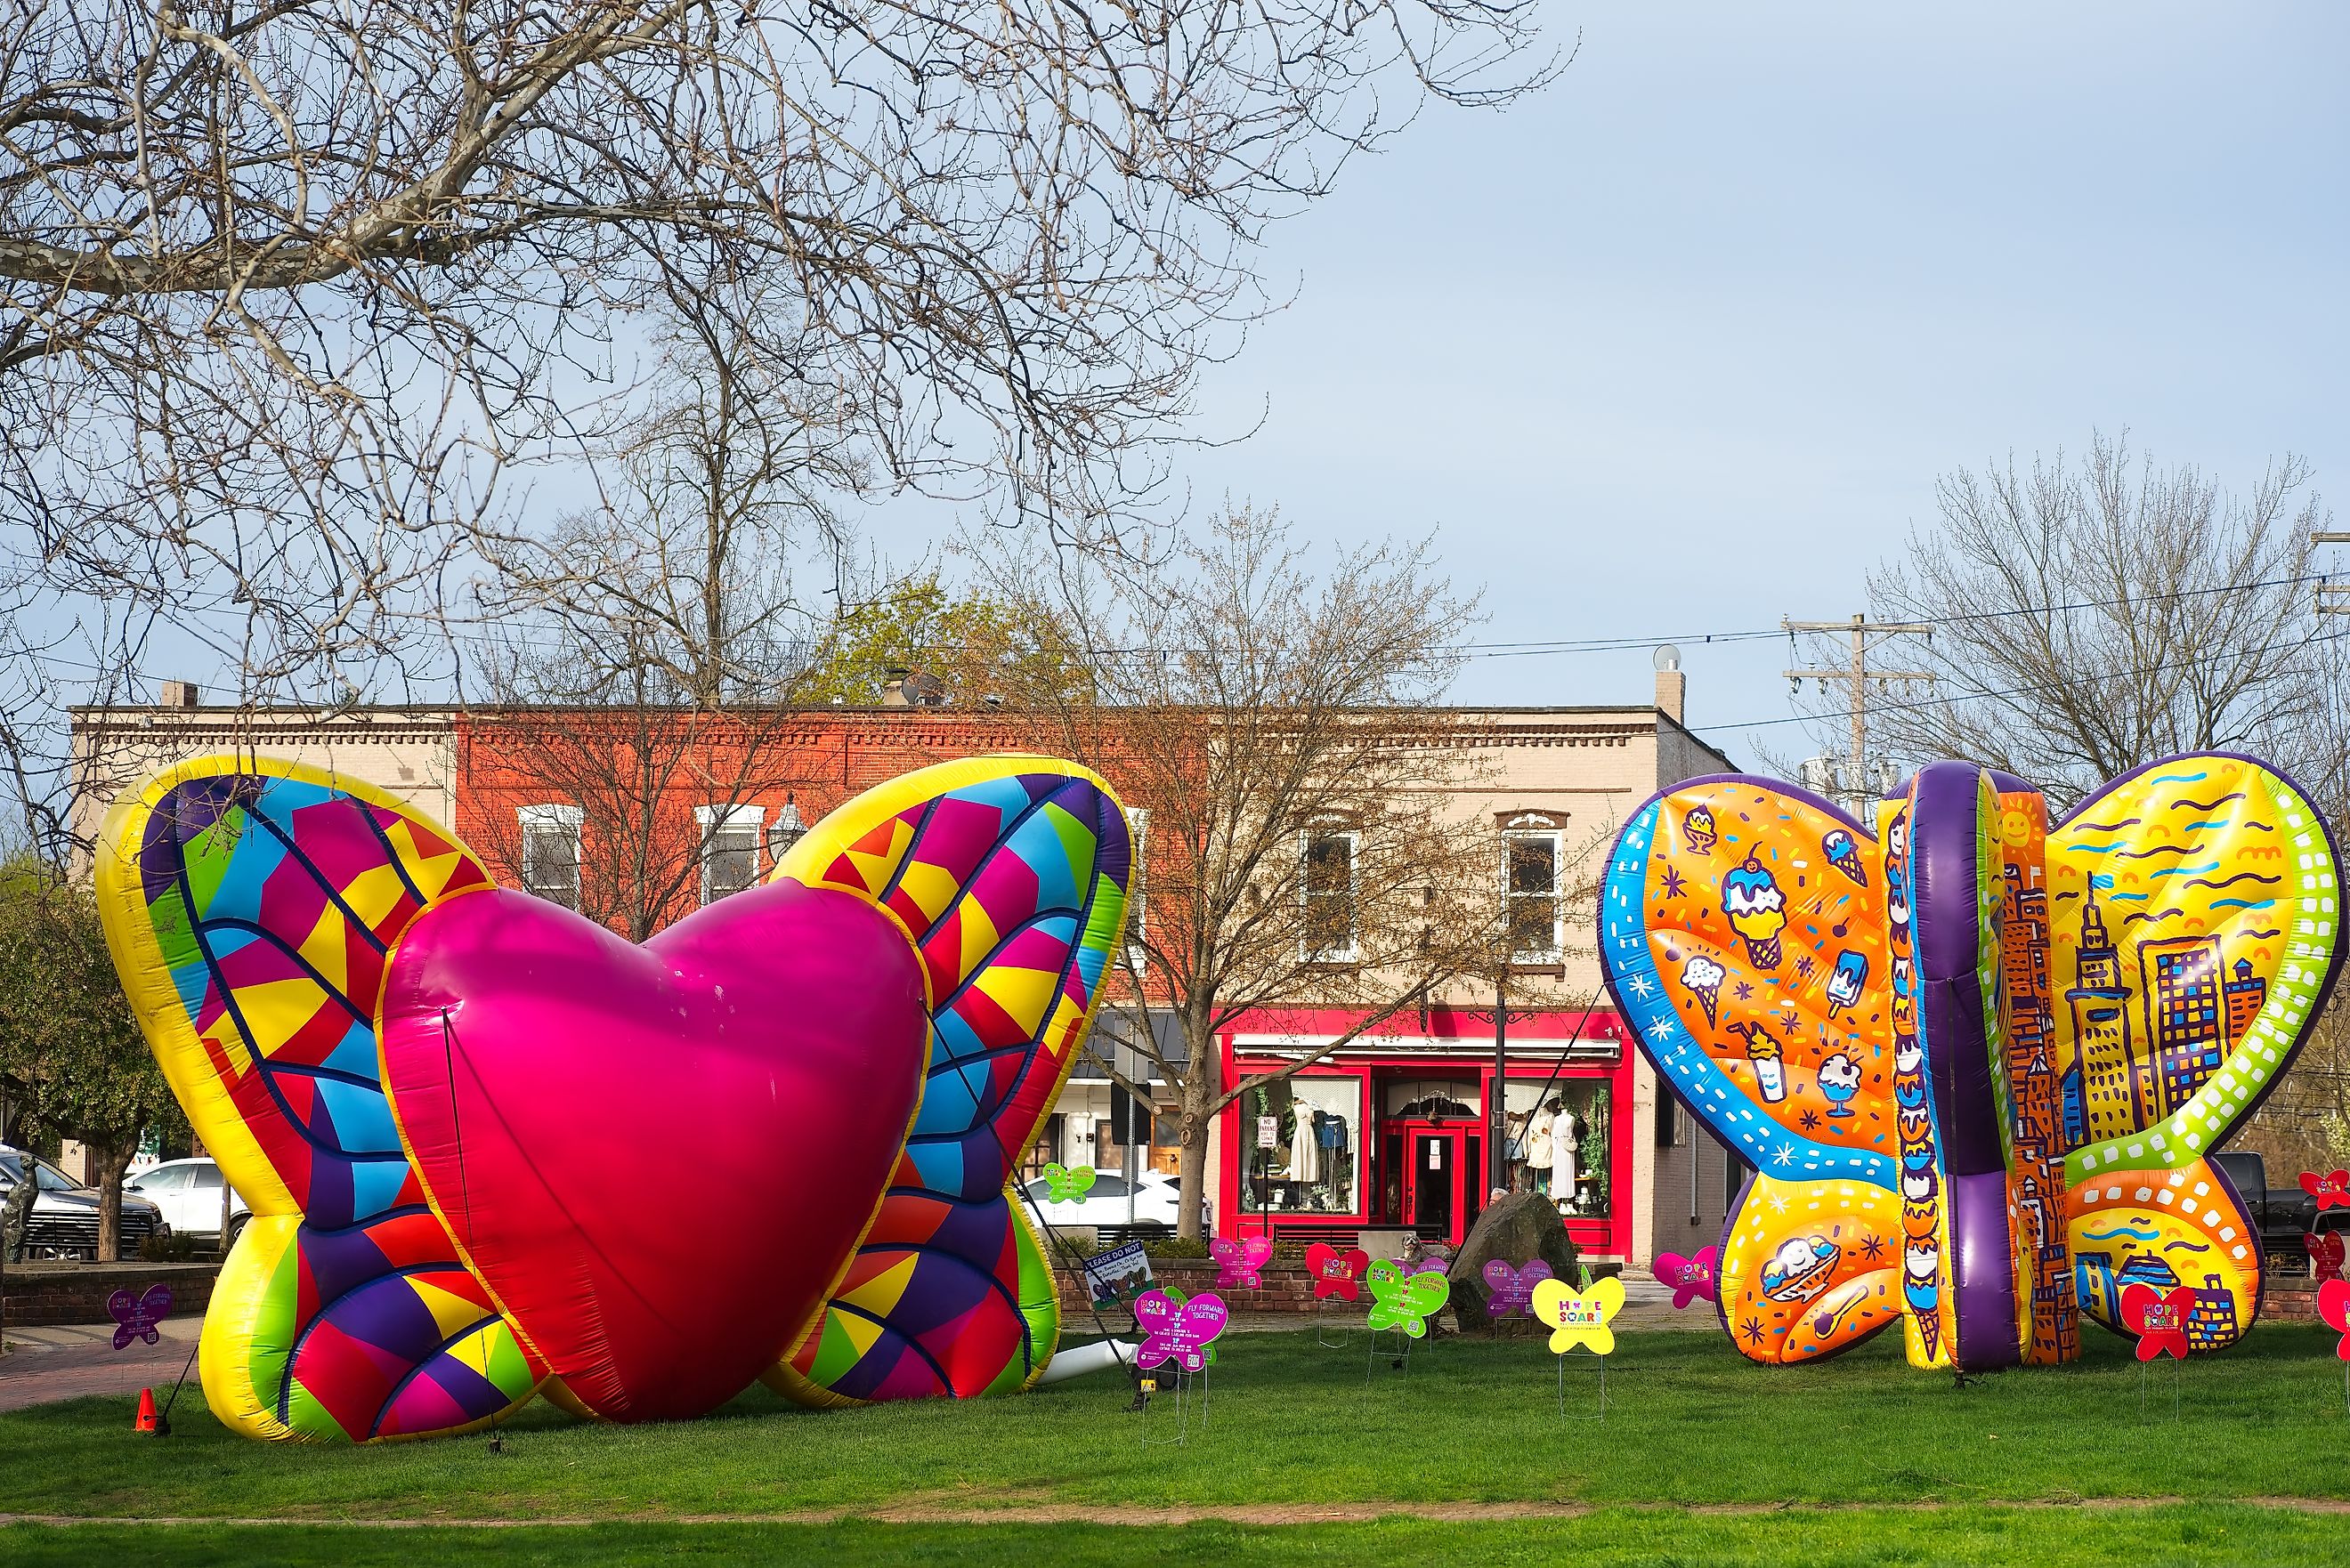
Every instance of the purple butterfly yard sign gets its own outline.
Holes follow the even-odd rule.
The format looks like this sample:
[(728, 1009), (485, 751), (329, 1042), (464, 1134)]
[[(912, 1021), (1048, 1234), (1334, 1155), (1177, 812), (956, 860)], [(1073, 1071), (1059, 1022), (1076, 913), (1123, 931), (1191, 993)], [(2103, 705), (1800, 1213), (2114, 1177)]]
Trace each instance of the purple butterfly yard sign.
[(1717, 1293), (1716, 1247), (1709, 1246), (1691, 1258), (1669, 1252), (1659, 1252), (1652, 1268), (1657, 1280), (1673, 1290), (1672, 1304), (1677, 1310), (1688, 1308), (1694, 1301), (1714, 1302)]
[(128, 1289), (114, 1291), (108, 1301), (108, 1310), (117, 1324), (112, 1344), (117, 1352), (128, 1348), (136, 1339), (152, 1346), (160, 1342), (160, 1322), (169, 1314), (173, 1295), (168, 1284), (156, 1284), (136, 1298)]
[(1202, 1293), (1178, 1304), (1161, 1289), (1144, 1293), (1134, 1301), (1134, 1313), (1146, 1335), (1136, 1358), (1139, 1367), (1153, 1368), (1171, 1363), (1184, 1373), (1198, 1373), (1207, 1365), (1209, 1345), (1225, 1330), (1230, 1314), (1223, 1300), (1212, 1293)]
[(1528, 1316), (1535, 1285), (1554, 1276), (1549, 1265), (1537, 1258), (1518, 1269), (1504, 1260), (1493, 1259), (1485, 1264), (1482, 1273), (1488, 1290), (1486, 1310), (1490, 1318)]

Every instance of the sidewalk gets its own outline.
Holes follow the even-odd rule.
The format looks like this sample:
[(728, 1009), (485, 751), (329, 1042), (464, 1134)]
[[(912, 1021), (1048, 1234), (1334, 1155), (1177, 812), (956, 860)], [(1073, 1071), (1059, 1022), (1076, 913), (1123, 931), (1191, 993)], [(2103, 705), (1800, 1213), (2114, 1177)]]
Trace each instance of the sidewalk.
[[(165, 1320), (156, 1346), (136, 1342), (119, 1353), (112, 1348), (113, 1324), (25, 1327), (8, 1333), (8, 1354), (0, 1359), (0, 1413), (88, 1396), (120, 1396), (129, 1404), (143, 1386), (156, 1387), (159, 1396), (179, 1376), (201, 1330), (202, 1317), (185, 1316)], [(1627, 1275), (1627, 1302), (1614, 1326), (1627, 1331), (1680, 1328), (1711, 1329), (1715, 1322), (1710, 1303), (1695, 1303), (1684, 1313), (1672, 1310), (1670, 1290), (1650, 1279)], [(1229, 1327), (1232, 1332), (1299, 1332), (1317, 1329), (1315, 1314), (1284, 1313), (1234, 1314)], [(1335, 1305), (1326, 1321), (1330, 1332), (1360, 1327), (1367, 1303)], [(1070, 1342), (1095, 1338), (1097, 1331), (1089, 1314), (1065, 1313), (1063, 1328)], [(1102, 1314), (1115, 1334), (1129, 1338), (1128, 1314), (1118, 1310)], [(192, 1368), (182, 1398), (202, 1399)]]
[[(119, 1353), (112, 1346), (113, 1325), (32, 1326), (9, 1331), (7, 1354), (0, 1358), (0, 1412), (85, 1397), (118, 1395), (132, 1402), (142, 1386), (157, 1387), (159, 1395), (179, 1376), (200, 1334), (202, 1317), (170, 1318), (161, 1324), (159, 1344), (151, 1346), (138, 1340)], [(201, 1398), (192, 1368), (182, 1399)]]

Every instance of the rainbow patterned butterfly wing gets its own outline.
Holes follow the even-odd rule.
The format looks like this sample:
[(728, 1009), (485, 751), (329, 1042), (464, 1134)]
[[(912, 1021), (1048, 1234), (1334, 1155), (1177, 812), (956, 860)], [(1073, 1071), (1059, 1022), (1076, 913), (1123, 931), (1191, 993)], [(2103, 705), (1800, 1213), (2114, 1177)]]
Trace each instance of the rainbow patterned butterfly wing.
[(1058, 1332), (1058, 1304), (1051, 1272), (1031, 1223), (1007, 1186), (1076, 1060), (1122, 925), (1131, 845), (1122, 807), (1099, 778), (1064, 762), (1014, 755), (941, 764), (881, 785), (835, 811), (795, 846), (775, 875), (863, 894), (898, 919), (916, 944), (927, 970), (932, 1006), (932, 1051), (920, 1111), (869, 1231), (799, 1348), (767, 1377), (788, 1397), (816, 1406), (935, 1397), (965, 1397), (1026, 1386), (1044, 1370)]
[(1636, 812), (1617, 838), (1602, 887), (1602, 961), (1608, 987), (1664, 1083), (1755, 1171), (1731, 1209), (1721, 1242), (1718, 1309), (1741, 1352), (1762, 1362), (1814, 1359), (1847, 1348), (1901, 1317), (1901, 1216), (1895, 1179), (1899, 1150), (1892, 1085), (1891, 1004), (1884, 856), (1869, 832), (1826, 803), (1767, 780), (1735, 775), (1690, 781), (1660, 794)]
[(2261, 1297), (2261, 1239), (2239, 1196), (2209, 1158), (2283, 1075), (2314, 1026), (2342, 963), (2338, 856), (2324, 821), (2293, 782), (2251, 758), (2206, 753), (2168, 759), (2107, 784), (2047, 836), (2054, 1023), (2066, 1135), (2064, 1209), (2082, 1312), (2117, 1332), (2129, 1333), (2120, 1300), (2132, 1284), (2194, 1291), (2187, 1343), (2195, 1352), (2220, 1348), (2249, 1328)]
[(450, 835), (379, 792), (286, 763), (211, 757), (173, 766), (122, 799), (107, 817), (97, 879), (109, 946), (143, 1032), (195, 1128), (253, 1211), (215, 1289), (201, 1340), (203, 1388), (215, 1413), (234, 1429), (262, 1438), (367, 1440), (458, 1432), (493, 1421), (529, 1397), (542, 1376), (423, 1201), (380, 1088), (372, 1017), (389, 951), (408, 922), (431, 904), (489, 884), (480, 863)]

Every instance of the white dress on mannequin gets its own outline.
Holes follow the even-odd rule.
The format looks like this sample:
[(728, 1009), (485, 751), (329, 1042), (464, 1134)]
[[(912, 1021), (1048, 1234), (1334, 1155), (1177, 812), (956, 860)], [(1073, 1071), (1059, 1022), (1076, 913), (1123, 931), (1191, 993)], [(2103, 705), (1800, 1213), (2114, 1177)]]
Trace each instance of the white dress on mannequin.
[(1551, 1128), (1550, 1147), (1550, 1162), (1553, 1168), (1554, 1193), (1561, 1199), (1573, 1201), (1576, 1195), (1577, 1166), (1576, 1119), (1571, 1112), (1562, 1110), (1557, 1115)]
[(1554, 1158), (1553, 1127), (1554, 1114), (1545, 1106), (1535, 1111), (1527, 1128), (1525, 1142), (1525, 1163), (1533, 1169), (1543, 1170), (1550, 1168)]
[(1310, 1184), (1318, 1181), (1322, 1150), (1315, 1137), (1311, 1110), (1299, 1106), (1295, 1112), (1289, 1179)]

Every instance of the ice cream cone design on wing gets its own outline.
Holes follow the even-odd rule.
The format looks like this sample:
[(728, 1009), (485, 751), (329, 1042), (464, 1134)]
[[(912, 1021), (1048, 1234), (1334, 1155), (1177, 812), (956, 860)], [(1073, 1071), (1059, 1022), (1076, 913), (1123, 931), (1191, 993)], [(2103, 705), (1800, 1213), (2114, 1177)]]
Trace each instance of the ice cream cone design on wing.
[(1710, 852), (1716, 841), (1717, 832), (1714, 818), (1710, 807), (1700, 805), (1690, 808), (1684, 815), (1682, 821), (1682, 835), (1691, 853), (1703, 854)]
[(1784, 896), (1768, 870), (1751, 854), (1722, 880), (1724, 909), (1733, 929), (1745, 941), (1750, 960), (1762, 971), (1776, 970), (1781, 961), (1780, 933), (1786, 924)]
[(1752, 1023), (1739, 1022), (1730, 1027), (1745, 1040), (1749, 1059), (1754, 1072), (1759, 1091), (1765, 1103), (1781, 1103), (1786, 1098), (1781, 1043), (1763, 1028)]
[(1863, 887), (1867, 886), (1866, 870), (1860, 858), (1856, 843), (1850, 833), (1840, 827), (1826, 833), (1822, 841), (1823, 851), (1834, 867), (1855, 883)]
[(1683, 967), (1679, 976), (1680, 983), (1701, 1002), (1710, 1025), (1717, 1021), (1719, 990), (1727, 971), (1721, 964), (1701, 954), (1691, 955)]

